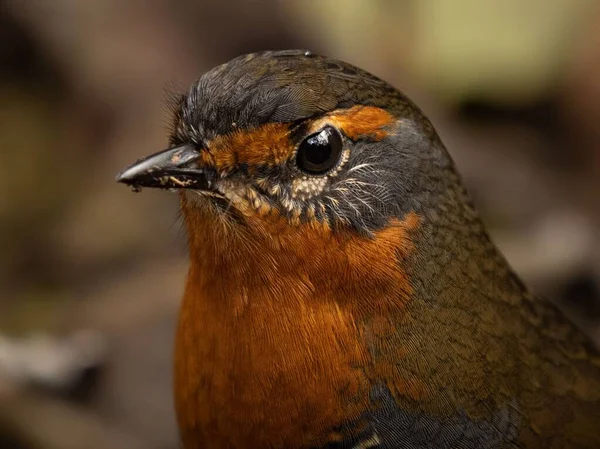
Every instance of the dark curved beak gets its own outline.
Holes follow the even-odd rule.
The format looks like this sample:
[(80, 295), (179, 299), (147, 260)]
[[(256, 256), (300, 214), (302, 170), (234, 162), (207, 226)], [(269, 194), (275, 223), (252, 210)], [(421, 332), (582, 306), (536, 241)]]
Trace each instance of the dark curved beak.
[(127, 168), (116, 177), (116, 181), (136, 188), (145, 187), (168, 189), (176, 188), (209, 189), (211, 185), (211, 181), (206, 170), (194, 164), (200, 157), (200, 151), (190, 144), (184, 144), (154, 154), (139, 160)]

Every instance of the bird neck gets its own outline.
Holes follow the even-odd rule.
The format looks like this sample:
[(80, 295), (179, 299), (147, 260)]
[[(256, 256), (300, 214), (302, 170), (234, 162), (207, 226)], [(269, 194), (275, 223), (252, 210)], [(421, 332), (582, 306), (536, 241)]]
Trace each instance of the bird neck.
[(511, 286), (516, 293), (522, 294), (524, 287), (490, 239), (462, 184), (458, 180), (430, 197), (427, 206), (417, 207), (388, 221), (387, 226), (366, 237), (352, 231), (308, 224), (292, 225), (283, 217), (273, 217), (270, 221), (260, 217), (245, 217), (245, 223), (235, 223), (209, 210), (189, 206), (183, 197), (182, 207), (188, 231), (190, 256), (189, 289), (205, 289), (205, 299), (219, 305), (227, 305), (231, 310), (261, 301), (285, 307), (293, 297), (308, 304), (320, 298), (345, 306), (366, 309), (397, 306), (411, 300), (442, 303), (457, 297), (441, 286), (456, 285), (492, 297), (496, 287), (505, 290)]
[(420, 225), (416, 214), (408, 214), (401, 219), (391, 219), (387, 227), (376, 232), (372, 237), (362, 236), (350, 230), (333, 230), (327, 226), (315, 226), (311, 224), (292, 226), (284, 219), (237, 226), (223, 223), (212, 216), (186, 215), (189, 236), (190, 258), (189, 289), (204, 289), (208, 300), (223, 304), (227, 303), (233, 309), (241, 305), (264, 301), (284, 307), (294, 301), (310, 303), (321, 301), (334, 302), (343, 307), (382, 307), (385, 301), (389, 307), (402, 303), (411, 294), (411, 287), (401, 262), (410, 256), (414, 249), (413, 235)]

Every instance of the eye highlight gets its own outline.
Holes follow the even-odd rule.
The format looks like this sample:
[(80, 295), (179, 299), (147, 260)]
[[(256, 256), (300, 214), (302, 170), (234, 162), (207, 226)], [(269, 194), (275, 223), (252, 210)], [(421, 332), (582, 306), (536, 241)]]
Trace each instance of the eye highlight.
[(341, 136), (335, 128), (330, 126), (326, 126), (318, 132), (307, 137), (302, 141), (298, 148), (296, 156), (296, 163), (299, 169), (304, 172), (313, 175), (322, 175), (333, 169), (337, 164), (342, 154), (343, 145)]

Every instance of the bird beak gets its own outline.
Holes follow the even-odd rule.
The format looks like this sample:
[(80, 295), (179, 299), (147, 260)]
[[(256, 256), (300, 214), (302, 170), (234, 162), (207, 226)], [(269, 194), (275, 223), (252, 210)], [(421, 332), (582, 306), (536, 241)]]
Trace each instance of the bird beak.
[(210, 188), (210, 180), (205, 169), (199, 168), (193, 163), (199, 159), (201, 152), (191, 145), (183, 144), (154, 154), (139, 160), (127, 168), (116, 177), (116, 181), (136, 188), (147, 187), (167, 189), (191, 188), (205, 190)]

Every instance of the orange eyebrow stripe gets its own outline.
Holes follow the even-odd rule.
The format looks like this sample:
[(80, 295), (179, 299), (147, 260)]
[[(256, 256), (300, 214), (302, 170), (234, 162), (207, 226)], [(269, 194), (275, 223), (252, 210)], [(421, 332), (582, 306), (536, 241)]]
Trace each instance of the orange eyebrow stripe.
[[(250, 168), (258, 166), (267, 166), (272, 167), (282, 164), (293, 156), (295, 151), (295, 145), (290, 138), (290, 129), (288, 123), (268, 123), (253, 129), (247, 130), (238, 130), (225, 135), (218, 136), (207, 144), (208, 151), (203, 151), (201, 158), (203, 164), (214, 167), (219, 171), (228, 171), (244, 163)], [(387, 111), (377, 107), (356, 105), (348, 109), (337, 110), (311, 123), (309, 127), (309, 132), (316, 132), (324, 126), (329, 124), (339, 129), (351, 139), (368, 138), (377, 141), (381, 140), (390, 135), (392, 125), (397, 124), (397, 119)]]
[(295, 147), (289, 137), (289, 125), (285, 123), (269, 123), (250, 130), (239, 130), (226, 135), (218, 136), (207, 144), (208, 151), (202, 152), (203, 163), (223, 171), (227, 171), (240, 164), (246, 164), (250, 167), (255, 166), (275, 166), (283, 163), (293, 155)]
[(389, 128), (397, 122), (397, 119), (387, 111), (378, 107), (357, 105), (348, 109), (335, 111), (319, 120), (316, 121), (311, 128), (317, 130), (326, 124), (330, 124), (335, 126), (343, 131), (345, 135), (354, 140), (362, 138), (369, 138), (373, 140), (379, 141), (390, 135), (391, 130)]

